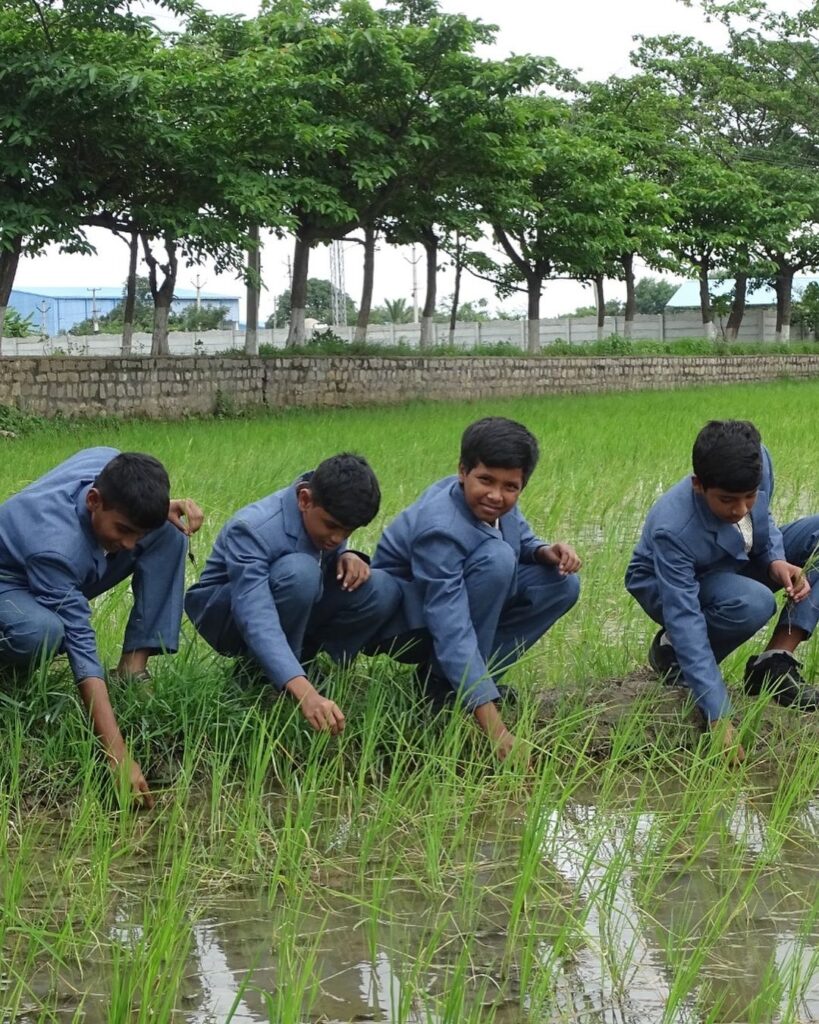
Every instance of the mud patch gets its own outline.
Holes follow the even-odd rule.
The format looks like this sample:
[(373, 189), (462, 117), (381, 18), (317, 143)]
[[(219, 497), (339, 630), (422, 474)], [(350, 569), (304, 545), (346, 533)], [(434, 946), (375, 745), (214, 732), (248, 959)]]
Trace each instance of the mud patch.
[[(648, 667), (621, 678), (601, 680), (596, 679), (539, 692), (536, 702), (536, 722), (543, 728), (547, 744), (550, 735), (596, 759), (608, 759), (614, 752), (618, 755), (644, 753), (649, 746), (667, 750), (696, 748), (706, 730), (706, 722), (686, 688), (663, 685)], [(791, 759), (795, 749), (804, 744), (819, 748), (819, 713), (806, 713), (781, 707), (765, 696), (752, 700), (735, 693), (731, 695), (734, 703), (733, 721), (739, 725), (745, 748), (761, 748), (773, 760)]]

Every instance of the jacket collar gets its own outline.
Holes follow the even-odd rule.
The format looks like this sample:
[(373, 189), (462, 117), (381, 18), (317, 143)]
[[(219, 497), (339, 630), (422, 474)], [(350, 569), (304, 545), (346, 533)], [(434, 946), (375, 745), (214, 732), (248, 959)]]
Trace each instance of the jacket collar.
[(300, 484), (308, 481), (312, 475), (312, 471), (299, 476), (282, 494), (282, 511), (284, 530), (294, 543), (296, 552), (303, 552), (315, 555), (321, 555), (320, 551), (312, 541), (304, 527), (303, 518), (298, 506), (297, 488)]
[(86, 503), (87, 495), (93, 484), (89, 483), (79, 490), (75, 505), (76, 513), (81, 528), (89, 546), (90, 552), (100, 577), (106, 569), (106, 553), (99, 543), (91, 523), (91, 516)]
[[(742, 535), (734, 524), (725, 522), (711, 512), (702, 496), (692, 488), (692, 497), (703, 527), (714, 534), (717, 544), (733, 557), (739, 560), (748, 560), (749, 556), (746, 552)], [(767, 512), (768, 506), (767, 495), (760, 489), (757, 499), (751, 511), (751, 518), (754, 530), (752, 553), (760, 548), (760, 541), (768, 535), (767, 522)]]
[(450, 494), (455, 506), (461, 514), (472, 526), (493, 537), (497, 537), (500, 529), (503, 525), (504, 516), (498, 520), (499, 530), (479, 519), (473, 514), (465, 500), (463, 489), (457, 477), (455, 477), (450, 488)]

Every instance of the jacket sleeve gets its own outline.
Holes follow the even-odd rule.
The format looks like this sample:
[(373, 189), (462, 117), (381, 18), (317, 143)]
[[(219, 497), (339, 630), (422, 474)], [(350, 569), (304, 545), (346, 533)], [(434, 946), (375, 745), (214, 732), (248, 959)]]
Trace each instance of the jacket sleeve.
[(520, 552), (519, 559), (521, 563), (536, 563), (536, 553), (539, 548), (549, 546), (549, 542), (541, 539), (535, 535), (530, 525), (519, 509), (515, 506), (514, 512), (520, 524)]
[(721, 718), (729, 714), (731, 709), (727, 690), (708, 637), (706, 620), (699, 601), (699, 584), (696, 578), (694, 559), (677, 537), (664, 531), (658, 531), (654, 537), (654, 566), (659, 589), (664, 625), (686, 681), (689, 685), (696, 702), (709, 721)]
[(58, 552), (38, 552), (27, 560), (25, 564), (27, 578), (32, 595), (39, 604), (56, 614), (63, 624), (64, 632), (64, 646), (74, 678), (79, 683), (90, 677), (104, 678), (104, 670), (99, 657), (95, 634), (90, 622), (91, 616), (90, 604), (80, 589), (80, 582), (70, 564)]
[(762, 449), (763, 463), (763, 484), (767, 475), (768, 513), (768, 522), (769, 538), (767, 547), (757, 557), (767, 564), (777, 560), (785, 560), (784, 543), (782, 534), (772, 515), (770, 504), (773, 497), (774, 487), (774, 476), (771, 458), (767, 450), (763, 445)]
[(284, 633), (270, 586), (271, 556), (248, 526), (239, 520), (227, 527), (223, 540), (223, 551), (230, 588), (232, 613), (246, 644), (268, 678), (278, 690), (282, 690), (289, 680), (305, 674), (303, 667), (290, 646)]
[(423, 615), (425, 624), (432, 637), (435, 655), (447, 679), (454, 689), (463, 695), (464, 705), (472, 710), (499, 697), (499, 693), (480, 651), (472, 622), (464, 577), (465, 553), (449, 534), (437, 530), (431, 530), (417, 537), (413, 546), (412, 561), (413, 578), (423, 586)]

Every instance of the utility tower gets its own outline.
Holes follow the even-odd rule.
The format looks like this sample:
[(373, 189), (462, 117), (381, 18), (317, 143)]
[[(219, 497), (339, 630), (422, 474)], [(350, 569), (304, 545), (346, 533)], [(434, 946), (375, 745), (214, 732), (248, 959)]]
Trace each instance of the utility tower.
[(341, 240), (336, 240), (331, 244), (330, 261), (333, 325), (347, 327), (347, 314), (343, 246)]

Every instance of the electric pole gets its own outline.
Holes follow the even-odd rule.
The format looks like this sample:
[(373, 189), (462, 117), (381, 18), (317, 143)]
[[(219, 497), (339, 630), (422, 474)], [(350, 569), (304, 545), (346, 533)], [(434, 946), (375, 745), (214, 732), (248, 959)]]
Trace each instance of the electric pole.
[(95, 287), (86, 289), (91, 292), (92, 298), (91, 318), (92, 324), (92, 330), (94, 334), (99, 333), (99, 328), (98, 315), (99, 311), (96, 305), (96, 293), (100, 288)]
[(202, 288), (206, 282), (200, 280), (198, 273), (197, 276), (193, 283), (196, 291), (196, 309), (198, 313), (201, 309), (201, 299), (200, 294)]

